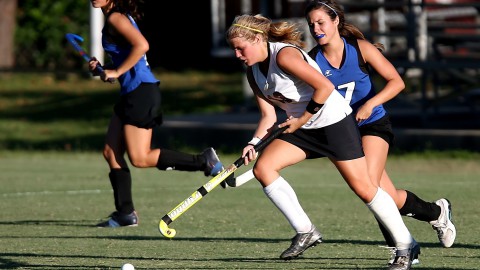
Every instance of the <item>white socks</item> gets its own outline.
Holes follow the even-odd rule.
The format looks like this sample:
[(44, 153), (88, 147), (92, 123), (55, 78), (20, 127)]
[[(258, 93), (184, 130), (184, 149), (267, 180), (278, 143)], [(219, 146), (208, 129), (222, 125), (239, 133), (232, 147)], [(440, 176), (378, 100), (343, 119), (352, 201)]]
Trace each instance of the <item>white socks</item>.
[(283, 214), (297, 233), (305, 233), (311, 230), (312, 224), (309, 218), (304, 211), (299, 202), (295, 192), (288, 182), (281, 176), (272, 183), (263, 189), (266, 195)]
[[(288, 182), (281, 176), (272, 183), (263, 189), (265, 194), (283, 214), (297, 233), (305, 233), (311, 230), (312, 223), (300, 204), (295, 192)], [(368, 208), (372, 211), (376, 218), (382, 223), (392, 236), (398, 250), (410, 249), (413, 239), (404, 223), (402, 218), (392, 198), (379, 187), (377, 193), (370, 203), (366, 204)]]
[(375, 196), (370, 203), (366, 204), (369, 209), (373, 212), (375, 216), (384, 226), (390, 233), (393, 239), (396, 244), (396, 248), (399, 250), (410, 249), (413, 239), (404, 223), (395, 203), (391, 197), (383, 189), (379, 188)]

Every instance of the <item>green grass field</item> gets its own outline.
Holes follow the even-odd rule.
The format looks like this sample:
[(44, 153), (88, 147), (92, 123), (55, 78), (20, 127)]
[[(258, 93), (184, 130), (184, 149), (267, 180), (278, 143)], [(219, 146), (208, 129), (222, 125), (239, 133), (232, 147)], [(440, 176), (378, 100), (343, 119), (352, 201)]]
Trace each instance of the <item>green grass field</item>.
[[(130, 262), (138, 269), (383, 269), (389, 257), (388, 251), (380, 247), (384, 243), (372, 214), (348, 188), (328, 160), (307, 161), (286, 170), (283, 174), (295, 189), (305, 209), (324, 236), (324, 243), (305, 252), (301, 258), (287, 262), (278, 259), (279, 254), (288, 246), (294, 233), (285, 219), (265, 196), (257, 182), (252, 181), (241, 187), (222, 190), (219, 186), (169, 226), (177, 230), (177, 236), (171, 240), (162, 237), (157, 228), (159, 219), (208, 180), (202, 173), (162, 171), (154, 169), (132, 169), (134, 181), (134, 198), (140, 218), (140, 226), (133, 228), (106, 229), (93, 226), (114, 209), (106, 164), (99, 153), (35, 152), (22, 152), (1, 151), (0, 156), (1, 211), (0, 232), (1, 246), (0, 269), (120, 269), (122, 264)], [(452, 201), (454, 218), (458, 233), (454, 247), (447, 249), (441, 247), (434, 232), (428, 224), (408, 218), (403, 218), (422, 248), (421, 263), (412, 269), (472, 270), (479, 268), (480, 251), (480, 213), (478, 201), (480, 166), (477, 158), (456, 158), (409, 156), (389, 158), (388, 169), (397, 186), (411, 190), (424, 199), (432, 201), (445, 196)], [(238, 156), (221, 155), (225, 163), (232, 163)], [(248, 167), (241, 167), (237, 172), (244, 172)]]

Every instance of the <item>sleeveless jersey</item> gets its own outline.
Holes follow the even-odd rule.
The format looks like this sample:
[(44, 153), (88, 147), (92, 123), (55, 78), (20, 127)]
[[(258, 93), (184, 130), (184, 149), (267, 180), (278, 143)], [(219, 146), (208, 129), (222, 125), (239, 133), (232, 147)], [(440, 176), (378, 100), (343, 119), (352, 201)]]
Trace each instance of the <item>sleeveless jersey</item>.
[[(277, 64), (277, 56), (280, 50), (287, 46), (297, 48), (303, 55), (306, 61), (313, 67), (321, 73), (321, 70), (312, 58), (305, 52), (301, 49), (290, 44), (282, 43), (268, 43), (270, 54), (270, 60), (266, 78), (261, 71), (258, 63), (252, 66), (252, 74), (258, 87), (264, 96), (269, 99), (272, 103), (285, 111), (288, 116), (300, 117), (305, 111), (307, 105), (312, 97), (314, 90), (310, 85), (299, 79), (284, 72)], [(336, 91), (332, 91), (322, 108), (315, 114), (310, 119), (307, 123), (302, 126), (303, 129), (310, 129), (319, 128), (331, 125), (340, 121), (350, 114), (352, 110), (349, 105), (341, 95)]]
[[(357, 40), (355, 39), (349, 39), (347, 40), (342, 37), (344, 44), (344, 58), (341, 65), (338, 69), (332, 66), (324, 56), (322, 51), (318, 45), (308, 53), (317, 63), (323, 71), (324, 76), (328, 78), (335, 86), (336, 90), (347, 100), (355, 113), (357, 112), (358, 108), (375, 95), (376, 95), (376, 91), (371, 81), (367, 65), (361, 55)], [(360, 126), (374, 122), (383, 117), (387, 113), (382, 104), (373, 108), (371, 117), (357, 124)]]
[[(118, 78), (118, 80), (121, 86), (121, 96), (134, 90), (142, 83), (158, 83), (159, 81), (154, 75), (151, 70), (146, 58), (146, 55), (143, 55), (135, 65), (129, 70)], [(131, 44), (119, 44), (111, 42), (107, 37), (108, 34), (105, 25), (102, 32), (102, 45), (106, 53), (110, 56), (113, 63), (113, 67), (116, 68), (127, 58), (130, 53), (131, 49)], [(133, 18), (129, 14), (127, 16), (134, 27), (139, 31), (140, 31), (136, 23)]]

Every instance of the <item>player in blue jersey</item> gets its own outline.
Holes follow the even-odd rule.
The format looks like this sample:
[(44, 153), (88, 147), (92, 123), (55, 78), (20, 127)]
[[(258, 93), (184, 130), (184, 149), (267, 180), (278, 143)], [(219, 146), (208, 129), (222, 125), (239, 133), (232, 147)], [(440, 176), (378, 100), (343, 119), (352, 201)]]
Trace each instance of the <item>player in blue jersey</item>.
[[(101, 9), (106, 18), (104, 27), (102, 31), (102, 45), (106, 52), (111, 58), (112, 63), (104, 67), (104, 73), (95, 75), (100, 75), (103, 81), (116, 80), (120, 83), (120, 98), (114, 107), (114, 112), (109, 124), (103, 154), (110, 168), (109, 178), (113, 191), (115, 210), (106, 221), (99, 223), (98, 227), (138, 226), (138, 216), (135, 210), (132, 197), (132, 182), (130, 170), (124, 157), (126, 151), (130, 162), (134, 166), (140, 168), (156, 167), (161, 170), (204, 171), (206, 176), (219, 174), (223, 167), (213, 148), (208, 148), (198, 155), (187, 154), (167, 149), (151, 149), (152, 130), (155, 126), (160, 125), (162, 120), (159, 81), (151, 71), (146, 58), (146, 53), (149, 48), (149, 44), (138, 28), (135, 20), (140, 18), (139, 7), (136, 0), (91, 0), (92, 7)], [(88, 65), (93, 74), (99, 62), (94, 58)]]
[[(344, 13), (339, 4), (333, 0), (312, 1), (306, 6), (305, 14), (311, 34), (318, 44), (308, 54), (316, 60), (323, 73), (335, 86), (336, 90), (340, 92), (350, 104), (354, 112), (362, 138), (362, 143), (368, 165), (370, 177), (379, 181), (379, 185), (390, 194), (395, 201), (402, 215), (410, 216), (418, 220), (429, 222), (437, 232), (439, 240), (444, 247), (450, 247), (454, 242), (456, 235), (456, 230), (451, 220), (451, 206), (449, 201), (443, 198), (433, 202), (427, 202), (421, 199), (412, 192), (395, 188), (385, 169), (388, 152), (394, 140), (394, 136), (388, 114), (382, 104), (392, 99), (405, 88), (404, 82), (394, 67), (382, 54), (383, 45), (369, 43), (357, 27), (345, 22)], [(370, 68), (374, 69), (386, 82), (385, 86), (380, 91), (376, 91), (370, 77)], [(389, 247), (393, 244), (383, 225), (379, 222), (380, 227)]]

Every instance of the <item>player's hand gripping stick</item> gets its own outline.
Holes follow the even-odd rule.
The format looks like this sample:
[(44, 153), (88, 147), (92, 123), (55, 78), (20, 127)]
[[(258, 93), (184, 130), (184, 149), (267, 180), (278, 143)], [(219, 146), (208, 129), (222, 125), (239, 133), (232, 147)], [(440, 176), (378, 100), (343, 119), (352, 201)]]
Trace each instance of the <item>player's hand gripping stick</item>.
[[(75, 34), (69, 33), (68, 32), (65, 36), (67, 40), (79, 54), (83, 57), (86, 62), (89, 62), (96, 59), (89, 56), (84, 49), (80, 46), (78, 42), (83, 42), (84, 39), (80, 36)], [(97, 64), (97, 65), (92, 73), (95, 75), (96, 74), (101, 74), (99, 75), (106, 77), (105, 72), (103, 68), (100, 64)], [(108, 78), (107, 81), (111, 83), (112, 83), (116, 82), (114, 78)]]

